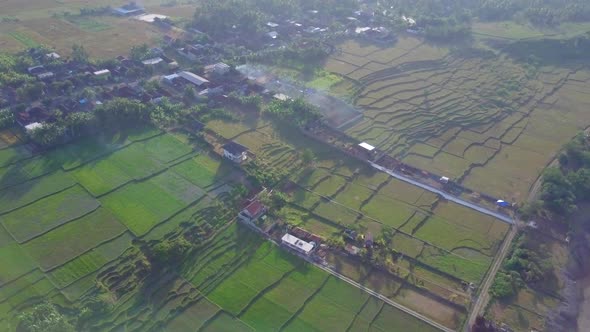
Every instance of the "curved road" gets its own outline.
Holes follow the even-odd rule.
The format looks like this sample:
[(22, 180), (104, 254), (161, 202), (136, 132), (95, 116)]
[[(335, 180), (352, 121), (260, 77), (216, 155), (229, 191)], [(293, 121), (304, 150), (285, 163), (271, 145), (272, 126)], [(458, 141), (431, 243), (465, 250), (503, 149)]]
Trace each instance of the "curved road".
[(459, 204), (477, 211), (484, 214), (492, 216), (500, 220), (510, 224), (515, 224), (514, 219), (509, 216), (496, 212), (462, 199), (453, 195), (451, 195), (441, 190), (428, 185), (417, 181), (376, 164), (370, 161), (371, 166), (378, 170), (386, 173), (400, 180), (411, 184), (419, 187), (426, 190), (437, 194), (452, 202)]

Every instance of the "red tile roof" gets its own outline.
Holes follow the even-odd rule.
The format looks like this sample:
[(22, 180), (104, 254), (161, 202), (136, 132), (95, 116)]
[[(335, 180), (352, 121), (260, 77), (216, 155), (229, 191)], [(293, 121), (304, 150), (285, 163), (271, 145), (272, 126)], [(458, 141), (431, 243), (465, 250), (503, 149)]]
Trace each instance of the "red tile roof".
[(262, 213), (264, 209), (264, 205), (260, 202), (259, 201), (255, 201), (246, 207), (246, 211), (248, 212), (250, 216), (256, 216)]

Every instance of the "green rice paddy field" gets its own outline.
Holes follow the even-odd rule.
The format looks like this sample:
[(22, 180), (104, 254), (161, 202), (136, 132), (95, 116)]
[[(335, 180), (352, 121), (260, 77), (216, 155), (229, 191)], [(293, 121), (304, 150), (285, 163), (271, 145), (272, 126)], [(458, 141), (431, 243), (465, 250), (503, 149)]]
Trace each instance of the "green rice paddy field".
[(466, 186), (512, 202), (523, 202), (542, 169), (551, 161), (559, 149), (577, 133), (590, 125), (590, 116), (587, 110), (590, 103), (588, 84), (590, 73), (584, 66), (553, 67), (545, 66), (533, 67), (516, 62), (503, 55), (491, 55), (473, 51), (454, 52), (444, 47), (433, 46), (411, 37), (401, 37), (394, 47), (385, 48), (349, 41), (339, 45), (339, 51), (326, 62), (326, 70), (339, 74), (357, 83), (355, 88), (349, 88), (349, 94), (355, 95), (355, 104), (365, 114), (362, 120), (346, 129), (349, 135), (372, 144), (407, 163), (428, 171), (457, 180)]
[[(84, 140), (41, 155), (32, 155), (25, 144), (10, 130), (2, 131), (0, 210), (0, 305), (0, 331), (15, 331), (18, 313), (46, 299), (62, 307), (76, 311), (97, 300), (105, 300), (111, 308), (107, 313), (93, 315), (85, 322), (84, 329), (91, 331), (272, 331), (279, 329), (293, 331), (329, 331), (349, 329), (353, 331), (436, 331), (432, 327), (374, 298), (262, 240), (260, 236), (229, 221), (233, 216), (219, 217), (213, 193), (218, 194), (231, 175), (232, 167), (178, 140), (173, 136), (151, 128)], [(132, 243), (139, 241), (151, 241), (177, 237), (179, 229), (201, 235), (193, 240), (196, 247), (177, 271), (156, 272), (148, 279), (138, 271), (142, 255)], [(294, 157), (294, 150), (284, 146), (266, 147), (269, 158), (279, 163)]]

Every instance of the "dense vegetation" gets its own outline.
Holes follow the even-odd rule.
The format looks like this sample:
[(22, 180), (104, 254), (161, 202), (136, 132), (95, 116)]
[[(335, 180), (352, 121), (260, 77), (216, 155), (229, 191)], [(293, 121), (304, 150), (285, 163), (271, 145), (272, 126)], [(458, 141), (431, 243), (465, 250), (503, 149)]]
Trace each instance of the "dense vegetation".
[(550, 263), (542, 258), (538, 252), (529, 248), (528, 242), (533, 240), (527, 235), (522, 235), (518, 240), (504, 263), (502, 271), (499, 271), (489, 292), (495, 297), (504, 299), (516, 295), (519, 289), (525, 287), (525, 285), (533, 285), (536, 283), (543, 282), (551, 269)]
[(577, 210), (576, 206), (581, 203), (586, 202), (590, 199), (590, 143), (586, 134), (579, 134), (575, 139), (566, 145), (563, 152), (559, 157), (559, 167), (550, 168), (543, 174), (543, 182), (540, 197), (540, 201), (531, 204), (524, 207), (522, 211), (525, 217), (530, 217), (542, 210), (552, 213), (554, 217), (559, 217), (565, 220), (570, 214)]
[(584, 0), (416, 0), (387, 0), (380, 3), (385, 8), (391, 8), (395, 11), (408, 15), (412, 15), (419, 19), (428, 18), (439, 18), (450, 17), (463, 21), (469, 18), (476, 18), (487, 21), (516, 20), (525, 20), (537, 25), (554, 25), (568, 21), (586, 21), (590, 19), (590, 3)]
[(195, 23), (197, 27), (214, 36), (221, 36), (233, 31), (245, 35), (254, 35), (260, 32), (266, 23), (271, 20), (286, 16), (286, 13), (292, 17), (300, 17), (306, 12), (313, 10), (317, 10), (323, 15), (348, 15), (358, 8), (357, 2), (353, 0), (331, 0), (327, 1), (317, 0), (264, 0), (260, 1), (250, 0), (224, 0), (205, 2), (195, 13)]
[(303, 127), (308, 124), (321, 118), (321, 115), (318, 109), (314, 106), (307, 103), (302, 99), (289, 99), (284, 101), (278, 100), (273, 101), (265, 108), (264, 112), (281, 120), (288, 121), (300, 127)]

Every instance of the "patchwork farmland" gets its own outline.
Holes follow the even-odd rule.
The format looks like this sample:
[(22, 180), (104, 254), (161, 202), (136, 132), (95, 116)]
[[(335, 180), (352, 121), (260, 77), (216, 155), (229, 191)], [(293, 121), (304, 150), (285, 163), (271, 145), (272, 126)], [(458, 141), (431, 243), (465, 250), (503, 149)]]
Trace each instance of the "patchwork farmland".
[[(132, 247), (131, 243), (141, 238), (161, 237), (189, 218), (178, 221), (174, 218), (189, 210), (195, 218), (203, 211), (211, 207), (216, 196), (228, 191), (232, 187), (224, 186), (231, 170), (219, 166), (220, 162), (183, 143), (174, 136), (154, 129), (148, 128), (88, 139), (61, 147), (42, 155), (30, 153), (18, 129), (2, 130), (0, 197), (0, 264), (5, 267), (0, 274), (1, 311), (0, 318), (3, 329), (14, 323), (19, 309), (45, 296), (59, 299), (58, 303), (68, 302), (71, 306), (87, 291), (96, 285), (95, 277), (100, 269)], [(190, 177), (191, 173), (201, 174), (196, 180)]]
[[(226, 201), (234, 168), (185, 143), (182, 134), (169, 134), (148, 128), (86, 139), (40, 155), (29, 152), (18, 129), (2, 130), (0, 210), (0, 265), (11, 267), (0, 271), (0, 330), (15, 328), (19, 311), (46, 298), (62, 307), (75, 310), (100, 300), (109, 303), (110, 311), (87, 318), (85, 325), (89, 331), (142, 331), (157, 330), (182, 331), (197, 329), (201, 331), (305, 330), (330, 331), (344, 329), (386, 331), (394, 329), (431, 331), (435, 329), (263, 240), (260, 236), (232, 222), (233, 216), (225, 214), (216, 201)], [(134, 243), (177, 238), (180, 234), (190, 238), (196, 245), (179, 271), (163, 271), (156, 277), (145, 280), (145, 257)], [(275, 163), (285, 163), (296, 154), (286, 143), (273, 147), (260, 146)]]
[[(288, 194), (290, 203), (283, 216), (288, 222), (326, 239), (339, 237), (344, 229), (349, 228), (372, 234), (377, 238), (386, 233), (390, 234), (385, 243), (394, 253), (386, 259), (388, 268), (384, 271), (356, 259), (340, 255), (328, 255), (327, 261), (338, 272), (395, 301), (452, 329), (462, 326), (470, 300), (468, 284), (478, 285), (486, 273), (509, 228), (506, 223), (442, 199), (436, 195), (390, 177), (348, 157), (327, 145), (320, 144), (292, 129), (284, 128), (280, 124), (246, 113), (240, 121), (211, 121), (207, 127), (226, 138), (232, 139), (248, 147), (260, 162), (284, 167), (297, 152), (305, 148), (312, 148), (318, 157), (313, 166), (298, 167), (296, 172), (290, 171), (290, 183), (283, 189)], [(286, 155), (280, 158), (266, 151), (278, 148)]]
[(575, 65), (565, 68), (524, 66), (504, 56), (496, 57), (481, 51), (457, 54), (450, 50), (429, 45), (410, 37), (402, 37), (394, 48), (385, 49), (352, 41), (341, 44), (338, 52), (326, 62), (326, 69), (343, 76), (356, 85), (348, 90), (354, 95), (357, 108), (364, 110), (363, 119), (345, 130), (353, 137), (371, 144), (408, 164), (458, 181), (467, 187), (513, 202), (522, 202), (540, 172), (565, 142), (589, 124), (587, 83), (590, 78), (589, 72)]

